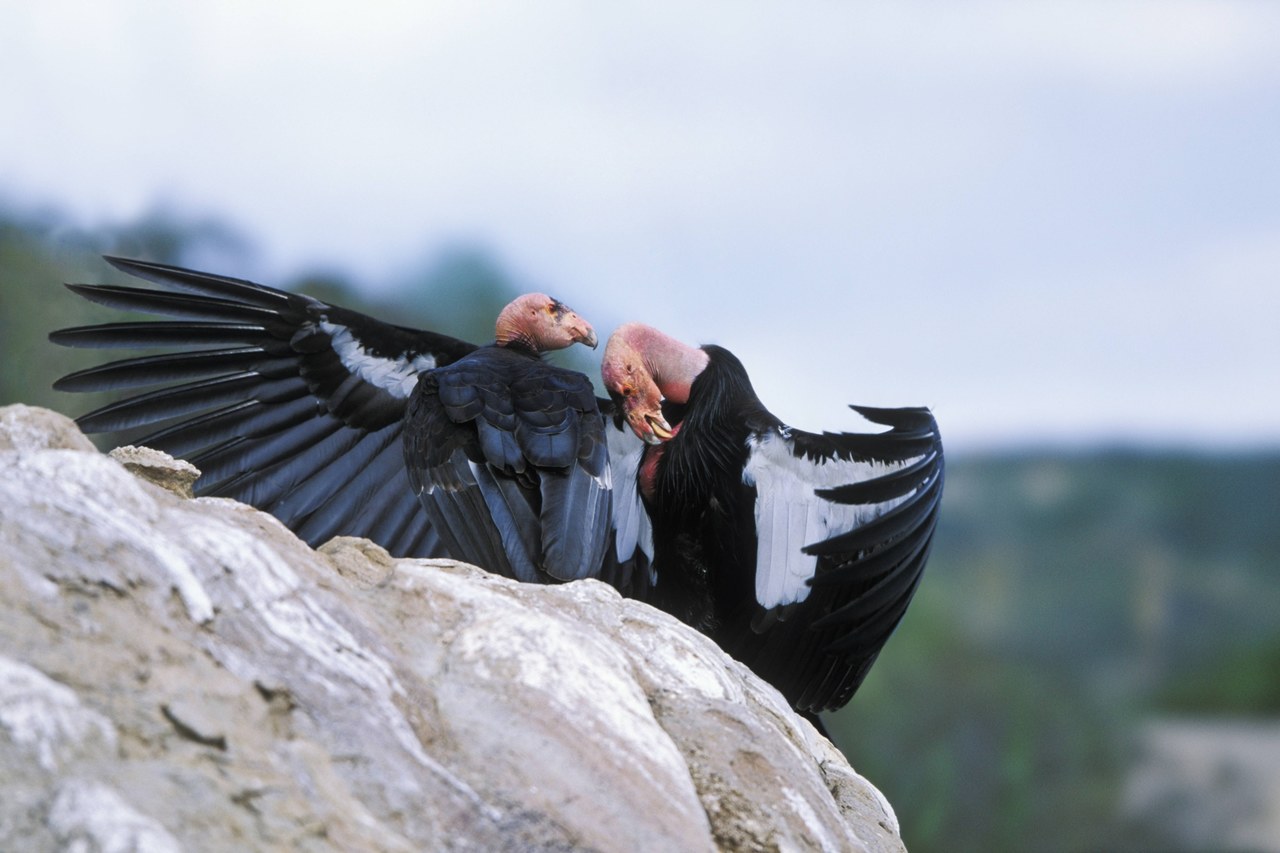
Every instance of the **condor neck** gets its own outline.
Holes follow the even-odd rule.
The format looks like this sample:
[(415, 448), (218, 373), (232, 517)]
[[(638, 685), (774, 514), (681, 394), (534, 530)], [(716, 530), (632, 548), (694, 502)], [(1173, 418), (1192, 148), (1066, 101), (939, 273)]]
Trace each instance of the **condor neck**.
[(521, 332), (513, 332), (505, 333), (500, 329), (495, 338), (497, 346), (514, 350), (524, 350), (536, 354), (540, 354), (541, 350), (531, 335)]
[(523, 348), (535, 353), (540, 353), (542, 349), (534, 335), (530, 332), (524, 319), (517, 311), (505, 310), (499, 316), (495, 325), (495, 343), (502, 347)]
[(709, 361), (709, 355), (700, 348), (687, 345), (651, 327), (636, 324), (634, 329), (628, 331), (628, 336), (644, 359), (645, 367), (665, 398), (676, 403), (688, 403), (691, 384), (706, 367)]
[(530, 309), (540, 301), (548, 298), (541, 294), (525, 294), (518, 297), (502, 309), (495, 322), (495, 343), (502, 347), (524, 348), (538, 354), (564, 346), (551, 343), (543, 331), (531, 317), (538, 316)]

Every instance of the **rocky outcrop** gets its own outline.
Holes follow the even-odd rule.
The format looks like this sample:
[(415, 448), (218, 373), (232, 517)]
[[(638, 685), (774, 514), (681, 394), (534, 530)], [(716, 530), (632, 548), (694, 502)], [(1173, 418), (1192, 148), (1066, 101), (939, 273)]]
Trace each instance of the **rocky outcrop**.
[(133, 452), (120, 461), (97, 453), (69, 421), (46, 411), (14, 406), (0, 410), (0, 847), (29, 850), (445, 850), (902, 850), (895, 819), (885, 800), (772, 689), (679, 622), (591, 580), (552, 587), (521, 585), (451, 561), (397, 560), (365, 540), (339, 539), (314, 552), (270, 516), (226, 499), (182, 497), (191, 474), (153, 451)]

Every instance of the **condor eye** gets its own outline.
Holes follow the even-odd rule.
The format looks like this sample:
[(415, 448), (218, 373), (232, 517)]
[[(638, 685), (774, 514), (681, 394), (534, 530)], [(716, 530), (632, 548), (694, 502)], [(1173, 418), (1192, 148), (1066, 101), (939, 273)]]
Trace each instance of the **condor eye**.
[(634, 388), (630, 386), (623, 386), (621, 392), (624, 397), (630, 397), (634, 392)]

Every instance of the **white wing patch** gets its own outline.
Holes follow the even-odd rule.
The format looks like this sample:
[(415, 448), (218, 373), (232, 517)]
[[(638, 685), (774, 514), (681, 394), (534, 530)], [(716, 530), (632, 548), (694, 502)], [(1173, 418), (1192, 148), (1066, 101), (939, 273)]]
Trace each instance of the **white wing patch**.
[(818, 497), (813, 491), (868, 480), (908, 466), (920, 458), (891, 463), (796, 458), (793, 453), (788, 427), (748, 437), (749, 458), (743, 474), (744, 484), (756, 486), (755, 518), (758, 543), (756, 570), (756, 599), (765, 610), (805, 600), (812, 589), (806, 584), (816, 571), (817, 556), (802, 553), (803, 547), (859, 527), (905, 501), (906, 496), (872, 505), (845, 505)]
[(638, 474), (645, 446), (627, 427), (620, 430), (607, 423), (605, 427), (610, 459), (609, 471), (617, 487), (612, 490), (612, 509), (617, 557), (620, 562), (629, 561), (638, 547), (652, 562), (653, 556), (652, 525), (638, 489)]
[(406, 399), (411, 395), (417, 383), (419, 374), (436, 367), (436, 359), (429, 354), (420, 354), (409, 360), (404, 358), (394, 359), (374, 355), (368, 352), (347, 326), (326, 321), (319, 323), (321, 329), (330, 336), (332, 346), (344, 367), (354, 375), (367, 382), (385, 390), (397, 398)]

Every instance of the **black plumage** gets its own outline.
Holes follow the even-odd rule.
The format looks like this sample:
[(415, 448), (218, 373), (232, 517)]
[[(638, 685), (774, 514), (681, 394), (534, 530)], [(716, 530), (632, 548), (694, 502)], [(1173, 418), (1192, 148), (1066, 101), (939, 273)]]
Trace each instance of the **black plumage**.
[(407, 397), (417, 372), (451, 362), (475, 349), (475, 345), (443, 335), (395, 326), (304, 295), (288, 293), (243, 280), (142, 261), (107, 258), (117, 269), (169, 289), (68, 285), (75, 293), (104, 306), (180, 318), (174, 321), (126, 322), (60, 330), (49, 336), (55, 343), (77, 347), (179, 348), (178, 352), (124, 359), (70, 374), (54, 385), (66, 391), (129, 391), (162, 386), (128, 396), (77, 419), (84, 431), (114, 433), (117, 440), (150, 446), (189, 460), (202, 470), (196, 493), (235, 498), (270, 512), (313, 545), (336, 535), (374, 536), (395, 555), (425, 556), (442, 553), (439, 540), (421, 512), (405, 514), (401, 505), (410, 492), (399, 446)]
[(483, 347), (436, 333), (397, 326), (318, 300), (245, 281), (159, 264), (108, 257), (112, 266), (167, 289), (67, 285), (76, 293), (100, 305), (176, 318), (170, 321), (124, 322), (56, 331), (49, 337), (58, 344), (83, 347), (157, 347), (178, 351), (111, 362), (71, 374), (55, 384), (66, 391), (125, 391), (127, 396), (77, 419), (85, 432), (105, 432), (188, 459), (202, 470), (196, 493), (234, 498), (272, 513), (313, 546), (337, 535), (366, 536), (398, 556), (453, 556), (520, 579), (544, 581), (601, 575), (626, 588), (631, 585), (638, 559), (646, 567), (647, 527), (615, 540), (608, 443), (639, 444), (598, 402), (585, 375), (544, 363), (534, 350), (544, 326), (557, 332), (549, 347), (596, 339), (589, 326), (563, 305), (539, 294), (525, 297), (505, 328), (508, 345)]
[(583, 374), (549, 365), (523, 345), (483, 347), (451, 365), (425, 374), (410, 400), (404, 454), (412, 486), (443, 537), (447, 550), (493, 570), (526, 581), (569, 580), (597, 575), (602, 565), (611, 530), (611, 482), (604, 424), (590, 381)]
[(706, 365), (693, 381), (679, 419), (667, 408), (676, 436), (646, 450), (652, 470), (643, 487), (654, 528), (656, 584), (652, 601), (708, 634), (726, 650), (780, 690), (798, 710), (811, 713), (838, 708), (847, 703), (902, 617), (920, 581), (936, 523), (943, 480), (943, 453), (936, 422), (928, 410), (853, 407), (866, 418), (889, 429), (878, 433), (810, 433), (788, 427), (761, 404), (740, 361), (722, 347), (708, 346)]

